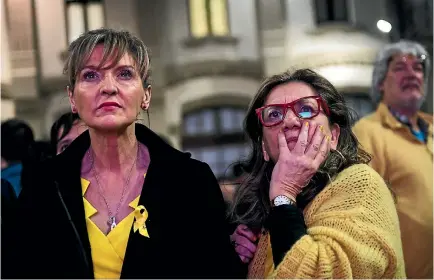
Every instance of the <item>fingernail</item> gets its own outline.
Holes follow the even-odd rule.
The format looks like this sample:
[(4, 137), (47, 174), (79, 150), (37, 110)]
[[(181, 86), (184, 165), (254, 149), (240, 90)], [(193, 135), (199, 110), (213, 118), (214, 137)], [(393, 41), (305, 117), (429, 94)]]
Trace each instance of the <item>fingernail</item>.
[(324, 130), (322, 125), (320, 125), (319, 128), (321, 132), (324, 132)]
[(330, 141), (330, 136), (327, 135), (326, 138), (329, 143)]
[(309, 126), (309, 122), (305, 122), (305, 126), (308, 127)]

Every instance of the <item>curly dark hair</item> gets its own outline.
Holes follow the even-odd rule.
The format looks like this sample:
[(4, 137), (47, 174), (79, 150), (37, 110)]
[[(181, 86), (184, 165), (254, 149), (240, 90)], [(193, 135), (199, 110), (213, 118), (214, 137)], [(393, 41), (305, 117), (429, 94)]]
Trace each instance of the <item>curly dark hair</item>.
[(252, 150), (249, 159), (243, 163), (246, 167), (246, 176), (235, 192), (229, 215), (232, 221), (237, 224), (246, 224), (252, 229), (259, 229), (265, 226), (265, 222), (271, 207), (269, 199), (269, 181), (275, 164), (264, 160), (261, 147), (262, 139), (262, 126), (254, 110), (263, 106), (268, 95), (275, 87), (292, 82), (302, 82), (312, 87), (317, 94), (322, 98), (329, 108), (330, 112), (328, 119), (330, 125), (337, 124), (340, 128), (340, 134), (336, 150), (332, 150), (317, 172), (312, 178), (309, 183), (297, 197), (297, 206), (303, 209), (338, 173), (352, 165), (362, 163), (369, 163), (371, 156), (361, 148), (357, 139), (350, 128), (355, 116), (346, 105), (344, 98), (328, 80), (310, 69), (300, 69), (293, 72), (289, 71), (268, 78), (264, 81), (250, 104), (244, 123), (244, 129), (251, 142)]

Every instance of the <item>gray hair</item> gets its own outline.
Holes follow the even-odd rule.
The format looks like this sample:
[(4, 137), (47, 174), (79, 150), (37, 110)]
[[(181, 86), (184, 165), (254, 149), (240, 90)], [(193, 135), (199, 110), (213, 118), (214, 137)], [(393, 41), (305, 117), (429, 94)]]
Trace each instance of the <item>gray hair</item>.
[(63, 73), (68, 76), (69, 86), (73, 91), (78, 73), (82, 70), (86, 63), (89, 59), (95, 47), (99, 44), (103, 44), (104, 48), (102, 61), (98, 67), (102, 67), (105, 63), (111, 59), (113, 59), (112, 63), (117, 64), (126, 53), (132, 56), (137, 70), (140, 74), (145, 88), (148, 84), (148, 81), (150, 69), (150, 60), (148, 48), (139, 38), (126, 31), (118, 31), (106, 28), (101, 28), (84, 33), (71, 43), (68, 49), (68, 56), (64, 65)]
[[(381, 84), (385, 78), (387, 73), (390, 60), (392, 56), (399, 53), (406, 54), (411, 54), (423, 58), (424, 78), (424, 93), (427, 94), (428, 84), (428, 76), (430, 72), (430, 60), (429, 55), (426, 49), (421, 45), (415, 42), (406, 40), (401, 40), (401, 41), (384, 46), (377, 54), (374, 66), (372, 81), (371, 92), (370, 91), (372, 100), (376, 105), (380, 102), (382, 98), (382, 94), (379, 88)], [(421, 103), (422, 104), (425, 98), (425, 94)]]

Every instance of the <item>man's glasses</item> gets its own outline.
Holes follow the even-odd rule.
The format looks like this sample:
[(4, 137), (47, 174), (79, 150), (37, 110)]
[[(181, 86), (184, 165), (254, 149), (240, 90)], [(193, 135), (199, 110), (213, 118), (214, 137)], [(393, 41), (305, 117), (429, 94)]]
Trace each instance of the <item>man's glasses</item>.
[(320, 112), (322, 107), (326, 115), (329, 115), (329, 110), (326, 104), (320, 96), (308, 96), (296, 100), (290, 103), (284, 104), (272, 104), (256, 109), (256, 113), (259, 119), (263, 126), (268, 127), (274, 126), (280, 124), (284, 119), (287, 113), (289, 107), (297, 117), (301, 119), (311, 119), (317, 116)]

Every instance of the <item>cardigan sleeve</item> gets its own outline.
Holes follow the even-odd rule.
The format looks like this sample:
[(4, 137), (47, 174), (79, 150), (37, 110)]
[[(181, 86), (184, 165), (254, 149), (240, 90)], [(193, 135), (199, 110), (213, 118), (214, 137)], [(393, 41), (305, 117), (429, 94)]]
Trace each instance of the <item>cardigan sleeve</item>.
[(367, 165), (359, 164), (346, 169), (314, 199), (305, 211), (305, 218), (308, 230), (308, 234), (300, 238), (286, 254), (284, 258), (270, 277), (278, 278), (405, 278), (405, 272), (398, 218), (392, 196), (381, 177)]

